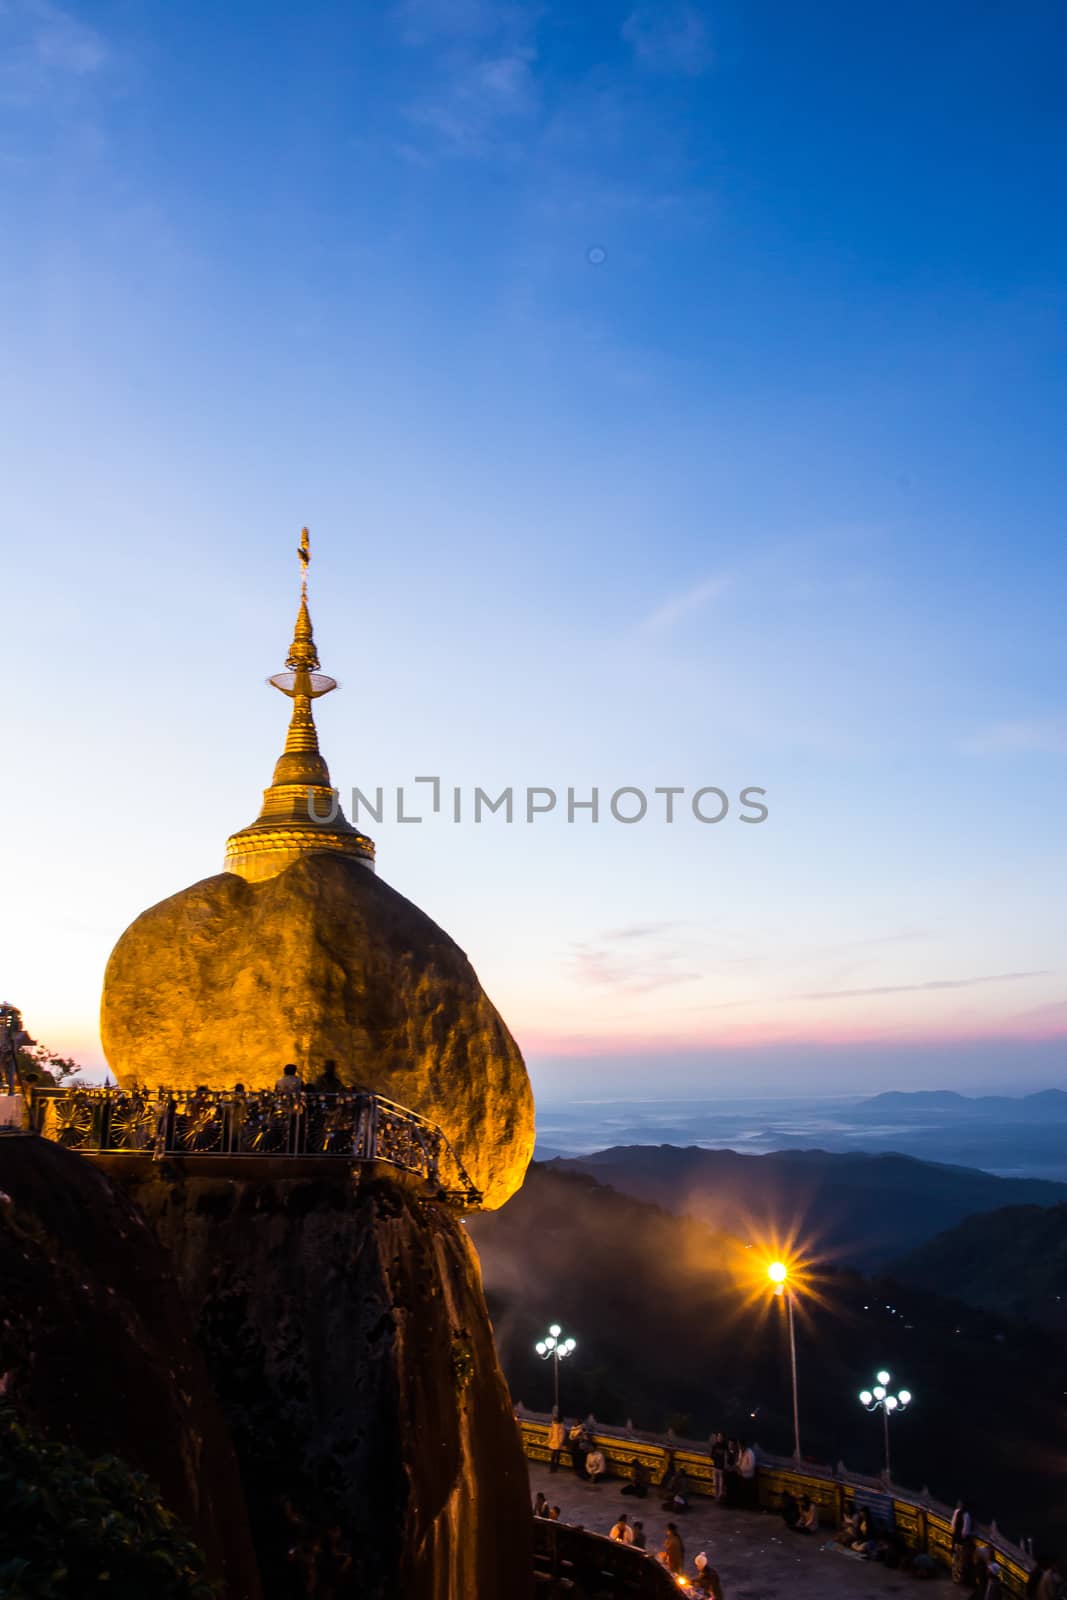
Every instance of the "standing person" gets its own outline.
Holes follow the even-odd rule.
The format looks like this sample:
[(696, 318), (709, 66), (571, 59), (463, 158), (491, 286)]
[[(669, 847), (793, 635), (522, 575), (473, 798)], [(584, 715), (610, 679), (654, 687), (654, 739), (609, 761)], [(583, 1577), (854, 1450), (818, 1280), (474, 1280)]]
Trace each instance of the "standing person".
[(532, 1509), (535, 1518), (542, 1518), (546, 1516), (549, 1508), (546, 1496), (542, 1491), (538, 1491)]
[(344, 1092), (345, 1086), (339, 1078), (337, 1064), (334, 1059), (328, 1059), (324, 1062), (322, 1072), (314, 1082), (313, 1087), (317, 1092), (333, 1094)]
[(714, 1499), (721, 1502), (724, 1496), (724, 1475), (726, 1448), (724, 1437), (721, 1432), (717, 1432), (712, 1436), (710, 1456), (711, 1454)]
[(568, 1433), (568, 1446), (571, 1457), (572, 1467), (576, 1475), (583, 1479), (587, 1477), (587, 1458), (590, 1440), (583, 1425), (577, 1418)]
[(677, 1576), (682, 1575), (684, 1568), (684, 1545), (679, 1535), (676, 1525), (668, 1521), (661, 1554), (665, 1564), (672, 1573)]
[(738, 1458), (738, 1473), (740, 1481), (741, 1497), (740, 1503), (747, 1508), (755, 1509), (757, 1497), (757, 1484), (756, 1480), (757, 1464), (754, 1449), (746, 1443), (740, 1441), (740, 1452)]
[(584, 1460), (585, 1476), (595, 1485), (606, 1471), (607, 1461), (599, 1448), (594, 1448)]
[(740, 1452), (736, 1439), (731, 1438), (726, 1441), (724, 1449), (724, 1477), (723, 1500), (726, 1505), (733, 1506), (739, 1502), (737, 1466)]
[(642, 1521), (636, 1519), (632, 1525), (633, 1537), (632, 1543), (636, 1549), (645, 1550), (647, 1547), (647, 1540)]
[(970, 1582), (973, 1576), (974, 1564), (974, 1527), (972, 1514), (966, 1502), (960, 1498), (953, 1512), (950, 1527), (952, 1545), (951, 1558), (951, 1574), (954, 1584), (964, 1584)]
[(567, 1436), (563, 1421), (554, 1413), (548, 1429), (547, 1444), (549, 1452), (549, 1469), (552, 1474), (556, 1473), (559, 1468), (561, 1455)]
[(592, 1436), (583, 1422), (579, 1422), (576, 1418), (566, 1441), (571, 1452), (571, 1461), (576, 1477), (585, 1478), (589, 1477), (589, 1452), (593, 1447)]
[(610, 1531), (609, 1536), (612, 1541), (624, 1544), (632, 1544), (634, 1539), (633, 1529), (630, 1527), (626, 1513), (622, 1511)]

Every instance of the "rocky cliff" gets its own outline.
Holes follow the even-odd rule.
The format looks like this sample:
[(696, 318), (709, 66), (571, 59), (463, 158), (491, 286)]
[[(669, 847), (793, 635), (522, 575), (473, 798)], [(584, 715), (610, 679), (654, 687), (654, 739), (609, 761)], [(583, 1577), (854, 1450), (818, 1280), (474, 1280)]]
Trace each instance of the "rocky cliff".
[(353, 1591), (366, 1600), (488, 1600), (524, 1595), (529, 1585), (531, 1524), (525, 1468), (481, 1290), (479, 1263), (461, 1222), (401, 1183), (380, 1179), (358, 1186), (348, 1171), (296, 1177), (190, 1177), (156, 1168), (129, 1180), (131, 1191), (171, 1253), (237, 1447), (268, 1598), (300, 1593), (293, 1570), (314, 1563), (335, 1526), (343, 1530), (354, 1554)]
[(8, 1134), (0, 1138), (0, 1389), (19, 1414), (54, 1442), (77, 1445), (91, 1456), (113, 1454), (157, 1483), (168, 1508), (186, 1525), (206, 1555), (211, 1572), (225, 1583), (226, 1600), (258, 1600), (260, 1590), (235, 1455), (166, 1254), (127, 1197), (82, 1158), (37, 1138)]

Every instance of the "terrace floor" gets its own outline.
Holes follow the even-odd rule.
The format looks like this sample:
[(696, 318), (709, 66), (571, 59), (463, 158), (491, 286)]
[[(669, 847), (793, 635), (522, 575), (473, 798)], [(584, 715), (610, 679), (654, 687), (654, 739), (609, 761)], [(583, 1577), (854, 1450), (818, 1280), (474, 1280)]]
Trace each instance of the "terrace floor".
[(667, 1521), (674, 1520), (685, 1545), (685, 1575), (693, 1576), (695, 1556), (703, 1550), (721, 1577), (725, 1600), (860, 1600), (876, 1600), (918, 1587), (914, 1577), (836, 1549), (823, 1549), (834, 1535), (830, 1527), (809, 1538), (788, 1532), (777, 1515), (729, 1509), (701, 1496), (694, 1497), (691, 1510), (682, 1514), (664, 1512), (653, 1488), (644, 1501), (620, 1493), (624, 1480), (612, 1477), (595, 1486), (576, 1477), (566, 1464), (553, 1476), (546, 1464), (528, 1461), (531, 1502), (539, 1489), (561, 1510), (561, 1521), (579, 1524), (590, 1531), (607, 1534), (621, 1510), (643, 1522), (650, 1552), (660, 1550)]

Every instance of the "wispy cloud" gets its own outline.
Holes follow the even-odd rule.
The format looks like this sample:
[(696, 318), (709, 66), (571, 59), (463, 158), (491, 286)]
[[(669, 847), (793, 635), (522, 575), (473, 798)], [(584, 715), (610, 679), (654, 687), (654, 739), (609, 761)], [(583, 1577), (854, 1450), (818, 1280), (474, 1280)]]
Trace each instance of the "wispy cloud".
[(714, 54), (706, 21), (694, 5), (663, 3), (638, 7), (630, 13), (622, 27), (622, 36), (631, 48), (637, 61), (648, 70), (667, 75), (699, 76), (712, 65)]
[(1052, 716), (1039, 718), (1012, 720), (996, 723), (979, 730), (962, 741), (963, 752), (972, 755), (1004, 755), (1028, 753), (1055, 754), (1067, 754), (1067, 717)]
[(689, 970), (687, 953), (661, 941), (680, 924), (671, 923), (648, 923), (606, 930), (598, 939), (574, 944), (570, 960), (572, 975), (577, 982), (586, 986), (611, 988), (635, 995), (640, 995), (698, 980), (704, 975), (700, 972)]
[(725, 575), (702, 581), (688, 590), (669, 599), (642, 620), (640, 626), (641, 632), (654, 633), (669, 631), (688, 615), (699, 610), (728, 589), (733, 580)]
[(494, 6), (478, 0), (405, 0), (394, 12), (402, 44), (426, 56), (427, 86), (402, 109), (415, 136), (430, 135), (435, 153), (481, 157), (500, 151), (535, 116), (540, 107), (540, 92), (535, 69), (537, 9), (524, 6)]
[(101, 35), (82, 20), (46, 0), (34, 0), (26, 8), (32, 31), (33, 46), (43, 66), (79, 76), (95, 72), (109, 60), (109, 51)]
[(57, 78), (82, 78), (94, 74), (109, 62), (110, 52), (102, 35), (71, 12), (46, 0), (0, 0), (0, 95), (9, 103), (28, 100), (53, 88)]
[(1016, 972), (959, 979), (930, 980), (915, 984), (891, 985), (864, 988), (816, 991), (803, 994), (797, 998), (809, 1000), (868, 997), (906, 993), (961, 989), (1011, 982), (1050, 975), (1050, 969)]

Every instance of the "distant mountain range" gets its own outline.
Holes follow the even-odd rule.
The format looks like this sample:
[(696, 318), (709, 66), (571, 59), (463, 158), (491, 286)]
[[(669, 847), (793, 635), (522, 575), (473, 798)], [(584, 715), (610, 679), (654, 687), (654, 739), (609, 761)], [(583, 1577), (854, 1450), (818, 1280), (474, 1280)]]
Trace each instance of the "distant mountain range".
[(549, 1162), (548, 1167), (585, 1172), (620, 1191), (742, 1237), (768, 1237), (794, 1230), (821, 1257), (870, 1269), (911, 1253), (935, 1236), (972, 1217), (1011, 1206), (1050, 1207), (1067, 1203), (1067, 1184), (1043, 1180), (1004, 1178), (976, 1169), (929, 1162), (898, 1154), (829, 1153), (821, 1150), (789, 1151), (757, 1156), (691, 1147), (632, 1145)]
[(998, 1122), (1029, 1123), (1053, 1121), (1067, 1124), (1067, 1090), (1050, 1089), (1016, 1097), (997, 1095), (971, 1097), (949, 1090), (917, 1091), (888, 1091), (862, 1101), (852, 1109), (856, 1119), (882, 1121), (888, 1116), (925, 1122), (933, 1115), (942, 1120), (947, 1116), (955, 1120), (994, 1120)]

